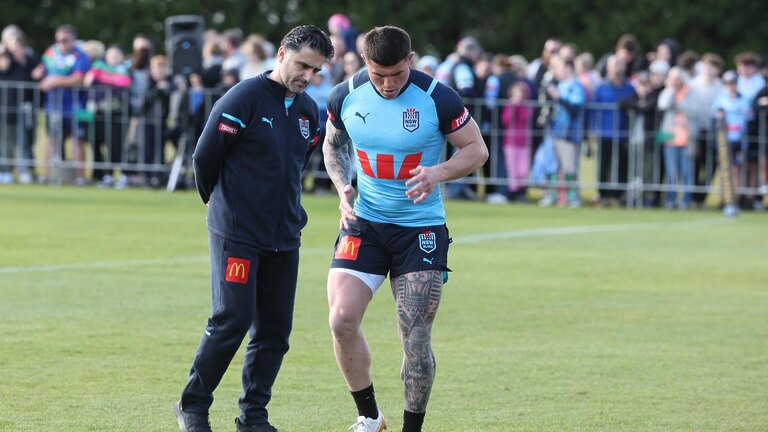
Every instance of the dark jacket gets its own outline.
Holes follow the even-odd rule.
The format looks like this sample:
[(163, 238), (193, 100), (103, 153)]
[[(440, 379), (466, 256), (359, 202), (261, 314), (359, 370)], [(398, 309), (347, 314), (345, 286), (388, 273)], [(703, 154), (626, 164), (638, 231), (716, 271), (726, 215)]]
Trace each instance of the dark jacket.
[(307, 157), (317, 146), (320, 138), (318, 128), (318, 109), (316, 103), (304, 93), (297, 94), (291, 107), (285, 108), (285, 87), (269, 79), (267, 72), (258, 76), (241, 82), (228, 91), (214, 106), (193, 155), (193, 161), (197, 187), (203, 202), (208, 203), (208, 226), (211, 231), (230, 240), (249, 244), (268, 251), (294, 250), (300, 246), (300, 231), (307, 223), (307, 216), (300, 203), (302, 172)]

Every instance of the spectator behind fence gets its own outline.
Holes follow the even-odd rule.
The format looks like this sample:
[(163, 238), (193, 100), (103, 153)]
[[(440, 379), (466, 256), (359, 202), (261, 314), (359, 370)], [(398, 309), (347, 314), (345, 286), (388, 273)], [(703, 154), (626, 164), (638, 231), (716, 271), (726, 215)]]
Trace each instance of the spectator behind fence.
[(222, 51), (218, 39), (211, 39), (204, 43), (202, 51), (202, 60), (203, 58), (201, 77), (202, 77), (203, 85), (207, 88), (214, 88), (221, 82), (222, 76)]
[(624, 78), (629, 79), (636, 72), (646, 69), (648, 64), (647, 59), (640, 54), (640, 46), (638, 41), (634, 34), (630, 33), (625, 33), (618, 38), (613, 53), (605, 54), (598, 62), (596, 68), (600, 71), (600, 75), (607, 78), (607, 58), (612, 55), (618, 57), (624, 64)]
[(578, 54), (574, 60), (574, 71), (579, 82), (585, 90), (587, 100), (591, 100), (594, 90), (601, 82), (601, 78), (598, 72), (594, 70), (594, 58), (592, 54), (588, 52)]
[[(752, 110), (753, 116), (758, 123), (758, 135), (756, 138), (759, 143), (767, 143), (766, 134), (768, 134), (768, 85), (758, 92), (753, 101), (752, 106)], [(761, 187), (761, 193), (765, 193), (768, 188), (768, 164), (763, 166), (764, 171), (762, 174), (763, 185)], [(762, 196), (757, 205), (758, 210), (762, 203)], [(768, 153), (768, 144), (762, 150)]]
[(499, 112), (497, 106), (500, 83), (498, 76), (494, 75), (492, 60), (489, 55), (482, 55), (475, 64), (474, 70), (476, 78), (476, 91), (479, 97), (467, 102), (474, 104), (473, 114), (480, 127), (484, 143), (488, 149), (489, 156), (482, 167), (483, 178), (485, 179), (485, 193), (487, 201), (499, 203), (504, 201), (505, 196), (496, 192), (497, 186), (490, 181), (492, 177), (503, 177), (498, 174), (498, 164), (503, 166), (500, 151), (493, 151), (493, 148), (498, 148), (500, 143), (493, 125), (498, 125)]
[[(477, 39), (470, 35), (459, 40), (456, 47), (457, 58), (447, 75), (448, 85), (452, 88), (462, 97), (472, 115), (478, 117), (477, 124), (481, 124), (483, 116), (483, 105), (477, 102), (483, 95), (484, 86), (480, 85), (475, 70), (475, 64), (481, 59), (483, 51)], [(476, 193), (469, 185), (462, 183), (448, 183), (446, 187), (446, 197), (452, 199), (476, 199)], [(450, 147), (446, 150), (451, 154), (456, 152), (456, 148)]]
[(328, 70), (331, 83), (334, 85), (342, 81), (345, 76), (343, 55), (346, 53), (347, 49), (346, 43), (343, 37), (337, 34), (332, 34), (329, 36), (334, 48), (334, 52), (333, 57), (325, 70)]
[(343, 61), (344, 79), (348, 79), (355, 75), (359, 71), (364, 67), (363, 61), (360, 55), (353, 51), (347, 51), (343, 57)]
[[(130, 68), (132, 82), (130, 92), (130, 116), (127, 133), (124, 144), (126, 161), (132, 163), (137, 163), (141, 160), (142, 148), (146, 154), (146, 144), (143, 133), (145, 121), (144, 114), (145, 99), (150, 85), (150, 59), (153, 55), (154, 47), (151, 41), (146, 37), (140, 34), (135, 36), (132, 45), (133, 50)], [(121, 176), (119, 188), (126, 187), (130, 182), (130, 176), (134, 173), (123, 173), (128, 175)]]
[[(343, 38), (344, 40), (347, 51), (352, 51), (356, 53), (360, 52), (357, 48), (357, 43), (358, 33), (348, 16), (340, 13), (337, 13), (330, 16), (327, 23), (330, 36), (337, 35)], [(340, 53), (342, 56), (346, 53)]]
[(145, 181), (149, 186), (157, 187), (162, 184), (162, 174), (163, 170), (158, 168), (163, 166), (165, 161), (164, 153), (165, 141), (170, 140), (175, 144), (178, 133), (169, 130), (168, 123), (171, 95), (176, 89), (175, 85), (169, 75), (166, 57), (162, 55), (155, 55), (149, 61), (149, 86), (146, 92), (141, 114), (142, 121), (140, 130), (141, 140), (144, 144), (143, 160), (145, 164), (155, 168), (145, 172)]
[[(36, 119), (34, 113), (34, 92), (31, 86), (32, 72), (39, 64), (39, 60), (27, 45), (24, 33), (18, 26), (10, 25), (3, 30), (0, 42), (0, 81), (7, 90), (0, 92), (0, 157), (9, 160), (15, 157), (18, 162), (18, 179), (21, 184), (31, 183), (34, 164), (33, 146), (36, 126)], [(12, 165), (8, 163), (0, 163), (0, 184), (8, 184), (13, 182)]]
[(677, 64), (677, 58), (680, 49), (677, 40), (670, 38), (666, 38), (657, 44), (656, 50), (648, 55), (648, 61), (661, 60), (667, 62), (668, 65), (672, 66)]
[[(306, 88), (305, 93), (311, 97), (318, 105), (319, 123), (324, 130), (328, 117), (327, 108), (328, 95), (333, 88), (331, 83), (327, 67), (314, 75), (312, 80)], [(323, 155), (321, 151), (317, 151), (312, 154), (306, 173), (315, 173), (319, 175), (313, 176), (312, 183), (309, 190), (316, 194), (327, 194), (330, 190), (331, 182), (326, 173)], [(346, 54), (357, 56), (353, 51)]]
[(724, 121), (731, 156), (732, 176), (732, 183), (735, 190), (743, 185), (742, 169), (746, 161), (746, 137), (747, 123), (751, 115), (749, 100), (737, 90), (737, 75), (734, 71), (730, 70), (724, 73), (722, 78), (725, 90), (714, 102), (713, 109), (715, 118)]
[[(691, 167), (693, 156), (690, 150), (691, 123), (696, 114), (694, 100), (691, 96), (688, 84), (688, 75), (683, 68), (676, 66), (669, 71), (665, 87), (659, 95), (658, 107), (662, 114), (662, 120), (658, 139), (664, 144), (664, 164), (666, 168), (666, 181), (667, 187), (665, 208), (685, 210), (689, 208), (692, 194), (689, 188), (693, 185), (693, 179)], [(683, 190), (680, 202), (675, 201), (677, 197), (678, 181)]]
[(626, 112), (619, 108), (618, 102), (632, 95), (634, 90), (625, 77), (625, 62), (617, 56), (610, 56), (606, 63), (606, 81), (597, 87), (594, 98), (595, 105), (590, 117), (591, 130), (599, 140), (599, 198), (596, 205), (620, 205), (624, 197), (619, 188), (627, 183), (628, 164), (628, 143), (627, 138), (628, 118)]
[[(760, 72), (763, 60), (760, 56), (751, 52), (745, 52), (736, 56), (735, 61), (737, 68), (737, 89), (751, 107), (757, 93), (766, 85), (766, 80)], [(759, 144), (756, 138), (759, 133), (757, 119), (752, 115), (748, 120), (745, 155), (745, 167), (743, 187), (758, 188), (757, 171), (759, 152)], [(741, 198), (740, 206), (745, 209), (764, 210), (763, 197), (757, 193)]]
[(225, 70), (239, 70), (246, 63), (246, 58), (241, 50), (241, 46), (243, 39), (243, 32), (238, 28), (232, 28), (224, 31), (222, 35), (221, 44), (223, 55), (223, 59), (222, 68)]
[[(85, 77), (84, 84), (90, 87), (88, 106), (89, 111), (94, 116), (92, 124), (94, 127), (93, 136), (94, 172), (93, 176), (98, 185), (109, 188), (113, 183), (113, 170), (120, 165), (123, 149), (123, 144), (129, 120), (128, 113), (131, 78), (129, 67), (126, 63), (123, 51), (118, 46), (111, 46), (106, 52), (104, 60), (96, 60)], [(110, 165), (109, 167), (99, 166), (107, 161), (102, 145), (105, 145)]]
[[(712, 53), (704, 53), (701, 59), (701, 72), (690, 82), (691, 96), (695, 101), (694, 105), (696, 109), (697, 121), (699, 132), (695, 138), (695, 156), (693, 168), (694, 184), (699, 187), (709, 185), (714, 174), (714, 161), (716, 157), (714, 142), (714, 130), (712, 126), (712, 107), (716, 98), (724, 89), (719, 77), (723, 68), (723, 60), (719, 55)], [(694, 192), (692, 198), (692, 204), (697, 207), (702, 207), (706, 198), (706, 192)]]
[(541, 55), (529, 63), (526, 73), (529, 80), (535, 84), (534, 93), (538, 92), (539, 87), (543, 78), (549, 67), (549, 61), (552, 56), (558, 52), (562, 45), (561, 40), (556, 38), (548, 38), (545, 42)]
[[(490, 74), (486, 80), (484, 94), (486, 111), (490, 114), (489, 120), (491, 129), (489, 138), (486, 142), (489, 148), (490, 158), (492, 165), (488, 161), (484, 166), (484, 175), (495, 177), (496, 181), (506, 181), (508, 176), (504, 154), (504, 143), (502, 118), (504, 103), (509, 100), (509, 88), (521, 78), (512, 70), (510, 56), (503, 54), (495, 54), (490, 61)], [(486, 188), (486, 201), (495, 204), (502, 204), (508, 202), (511, 195), (507, 184), (497, 184), (488, 182)], [(491, 169), (486, 168), (496, 168), (495, 172)]]
[[(700, 62), (700, 56), (696, 51), (692, 50), (685, 50), (678, 56), (676, 65), (682, 69), (688, 76), (690, 80), (696, 77), (697, 71), (696, 65)], [(698, 125), (693, 125), (693, 127), (698, 128)]]
[(502, 110), (501, 123), (504, 129), (503, 153), (507, 175), (507, 199), (511, 201), (523, 201), (527, 200), (525, 183), (528, 179), (531, 156), (531, 139), (530, 130), (533, 119), (532, 117), (533, 111), (531, 98), (532, 94), (530, 87), (526, 80), (520, 80), (515, 82), (508, 90), (508, 99)]
[[(552, 58), (550, 64), (557, 84), (551, 84), (544, 90), (555, 105), (551, 121), (550, 129), (554, 143), (558, 161), (559, 173), (568, 184), (568, 189), (565, 203), (559, 203), (573, 208), (582, 206), (577, 183), (577, 174), (579, 151), (584, 129), (584, 108), (586, 101), (586, 94), (584, 89), (575, 77), (573, 59), (563, 58), (558, 54)], [(557, 189), (553, 186), (540, 202), (540, 206), (550, 206), (559, 202)], [(550, 181), (557, 181), (556, 177)]]
[(436, 77), (436, 72), (439, 65), (439, 60), (435, 57), (430, 55), (421, 56), (416, 65), (416, 68), (421, 71), (432, 77)]
[(241, 47), (241, 52), (243, 53), (245, 60), (242, 66), (240, 67), (238, 76), (242, 80), (259, 75), (267, 70), (267, 54), (264, 46), (265, 40), (263, 36), (256, 34), (248, 36), (248, 37)]
[[(643, 184), (657, 184), (661, 182), (662, 177), (660, 173), (661, 157), (657, 149), (655, 132), (658, 128), (659, 119), (657, 106), (659, 94), (663, 88), (661, 83), (655, 84), (646, 70), (636, 74), (635, 93), (619, 101), (620, 107), (629, 113), (629, 137), (630, 147), (643, 150), (639, 156), (643, 159), (635, 166), (642, 167), (642, 171), (636, 174), (642, 176)], [(658, 207), (660, 202), (660, 193), (656, 191), (649, 191), (643, 193), (642, 202), (644, 207)]]
[[(64, 142), (69, 137), (73, 137), (73, 159), (77, 165), (75, 169), (75, 184), (84, 184), (84, 159), (85, 137), (84, 129), (75, 116), (76, 111), (84, 110), (87, 97), (81, 90), (85, 74), (90, 68), (90, 58), (76, 45), (77, 31), (72, 25), (62, 25), (55, 30), (55, 43), (44, 52), (41, 64), (33, 71), (33, 78), (40, 79), (40, 88), (45, 94), (45, 106), (48, 140), (46, 155), (49, 164), (55, 158), (64, 158)], [(41, 182), (46, 183), (51, 172), (47, 164), (42, 171)]]

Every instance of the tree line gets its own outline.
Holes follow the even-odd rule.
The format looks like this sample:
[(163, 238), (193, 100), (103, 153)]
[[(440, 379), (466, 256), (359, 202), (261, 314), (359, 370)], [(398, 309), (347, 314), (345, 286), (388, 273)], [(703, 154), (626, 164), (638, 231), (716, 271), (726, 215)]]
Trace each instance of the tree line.
[(665, 0), (539, 0), (534, 2), (505, 0), (476, 0), (465, 2), (438, 0), (177, 0), (37, 0), (22, 2), (15, 0), (0, 0), (6, 25), (17, 24), (26, 32), (31, 46), (39, 53), (53, 41), (54, 28), (67, 22), (76, 26), (82, 39), (95, 39), (129, 48), (133, 36), (139, 33), (149, 36), (162, 52), (165, 18), (176, 15), (202, 15), (206, 20), (206, 27), (219, 30), (238, 26), (245, 33), (259, 33), (277, 43), (287, 30), (298, 24), (313, 24), (325, 29), (329, 15), (339, 12), (348, 15), (357, 29), (363, 31), (374, 26), (389, 24), (401, 26), (411, 34), (415, 51), (442, 57), (451, 52), (460, 37), (469, 34), (476, 36), (487, 51), (523, 55), (530, 59), (539, 55), (545, 38), (558, 37), (598, 56), (611, 50), (620, 35), (629, 32), (636, 35), (643, 51), (652, 51), (660, 40), (670, 37), (676, 39), (682, 48), (701, 52), (712, 51), (721, 54), (731, 66), (735, 53), (748, 50), (762, 53), (768, 38), (768, 27), (759, 23), (768, 11), (768, 2), (748, 0), (687, 0), (672, 2)]

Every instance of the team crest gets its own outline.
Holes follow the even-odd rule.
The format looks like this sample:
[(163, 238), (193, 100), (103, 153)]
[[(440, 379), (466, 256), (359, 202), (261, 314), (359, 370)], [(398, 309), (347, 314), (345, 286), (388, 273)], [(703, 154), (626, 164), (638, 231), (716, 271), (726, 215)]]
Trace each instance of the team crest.
[(419, 128), (419, 112), (414, 108), (408, 108), (403, 113), (403, 128), (410, 132), (413, 132)]
[(434, 232), (427, 230), (420, 234), (419, 235), (419, 245), (420, 249), (426, 253), (432, 253), (436, 248), (436, 237)]
[(310, 123), (307, 117), (301, 117), (299, 120), (300, 131), (302, 136), (306, 139), (308, 139), (310, 135)]

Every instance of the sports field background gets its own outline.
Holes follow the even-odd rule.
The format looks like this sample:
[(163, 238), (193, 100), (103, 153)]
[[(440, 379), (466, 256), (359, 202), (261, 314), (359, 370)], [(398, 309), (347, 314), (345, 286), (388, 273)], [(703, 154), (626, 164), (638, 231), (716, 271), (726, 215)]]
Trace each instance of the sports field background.
[[(425, 431), (767, 431), (768, 427), (768, 215), (758, 213), (727, 220), (718, 212), (627, 211), (618, 209), (541, 209), (531, 205), (490, 206), (480, 203), (448, 202), (448, 224), (454, 239), (449, 258), (452, 270), (434, 330), (434, 344), (438, 365)], [(58, 187), (0, 187), (0, 431), (177, 431), (171, 408), (183, 386), (210, 308), (207, 238), (203, 205), (195, 193)], [(343, 431), (354, 421), (355, 409), (334, 361), (326, 317), (325, 278), (338, 223), (336, 198), (305, 196), (311, 224), (305, 229), (292, 346), (274, 389), (270, 420), (282, 431)], [(402, 401), (399, 369), (402, 356), (391, 295), (387, 284), (377, 294), (363, 324), (374, 354), (373, 374), (379, 401), (393, 431), (401, 430)], [(217, 391), (211, 415), (214, 431), (234, 430), (242, 349)]]

